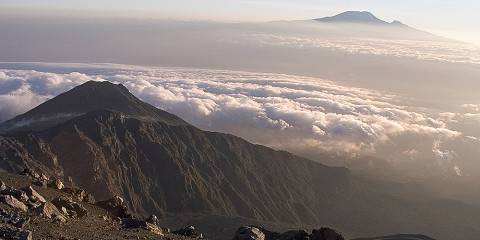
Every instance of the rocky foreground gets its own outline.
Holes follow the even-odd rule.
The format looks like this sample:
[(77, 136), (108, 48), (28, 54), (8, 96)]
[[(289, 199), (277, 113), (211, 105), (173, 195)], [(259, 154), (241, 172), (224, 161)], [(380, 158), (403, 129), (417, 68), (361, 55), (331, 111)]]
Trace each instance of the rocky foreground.
[[(128, 210), (127, 205), (121, 197), (116, 196), (104, 201), (95, 201), (91, 194), (59, 179), (46, 177), (46, 175), (30, 169), (26, 169), (18, 175), (4, 172), (0, 172), (0, 239), (24, 240), (35, 239), (60, 239), (64, 240), (85, 239), (160, 239), (164, 240), (191, 239), (209, 239), (193, 226), (189, 226), (174, 231), (159, 226), (159, 219), (153, 214), (145, 220), (132, 215)], [(342, 236), (330, 228), (323, 228), (309, 232), (302, 230), (295, 230), (282, 233), (272, 232), (258, 226), (241, 226), (232, 236), (233, 240), (344, 240)]]

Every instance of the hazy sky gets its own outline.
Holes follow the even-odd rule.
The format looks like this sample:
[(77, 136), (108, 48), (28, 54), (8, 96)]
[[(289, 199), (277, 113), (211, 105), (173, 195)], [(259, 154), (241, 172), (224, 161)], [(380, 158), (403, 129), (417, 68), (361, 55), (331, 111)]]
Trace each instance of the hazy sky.
[(169, 18), (192, 20), (198, 19), (207, 20), (234, 21), (262, 21), (275, 20), (306, 19), (331, 15), (348, 10), (364, 10), (371, 11), (379, 17), (390, 21), (396, 19), (416, 27), (449, 37), (472, 42), (480, 44), (480, 31), (478, 27), (480, 20), (480, 0), (404, 0), (400, 1), (394, 0), (298, 0), (294, 1), (286, 0), (141, 0), (130, 1), (119, 0), (0, 0), (1, 14), (16, 13), (19, 9), (29, 14), (61, 14), (65, 9), (86, 10), (102, 15), (116, 15), (142, 17)]

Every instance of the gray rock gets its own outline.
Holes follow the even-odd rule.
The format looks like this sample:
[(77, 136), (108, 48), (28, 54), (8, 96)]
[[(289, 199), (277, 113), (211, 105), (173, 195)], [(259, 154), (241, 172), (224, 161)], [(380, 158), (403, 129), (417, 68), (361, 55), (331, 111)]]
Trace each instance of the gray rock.
[(0, 194), (5, 195), (9, 195), (14, 197), (19, 200), (23, 202), (27, 202), (29, 199), (27, 194), (22, 190), (17, 189), (10, 187), (5, 187), (7, 188), (1, 191), (0, 190)]
[(186, 227), (172, 232), (173, 234), (180, 235), (188, 237), (199, 238), (203, 235), (202, 234), (197, 232), (194, 226), (188, 226)]
[(86, 191), (82, 189), (78, 188), (63, 188), (62, 190), (66, 193), (70, 194), (72, 197), (79, 201), (84, 202), (91, 203), (91, 204), (95, 203), (95, 200), (93, 196)]
[(14, 196), (10, 195), (0, 195), (0, 202), (2, 202), (12, 207), (20, 210), (26, 212), (28, 211), (28, 207), (22, 202), (15, 198)]
[(259, 228), (251, 226), (243, 226), (239, 228), (235, 234), (233, 240), (265, 240), (265, 235)]
[(156, 215), (153, 214), (149, 216), (146, 220), (147, 222), (155, 225), (159, 225), (159, 223), (158, 219)]
[(100, 201), (96, 203), (95, 204), (100, 207), (105, 209), (106, 210), (111, 214), (116, 217), (125, 218), (130, 218), (131, 214), (128, 212), (128, 208), (124, 202), (123, 198), (122, 198), (118, 196), (114, 196), (113, 198), (104, 201)]
[(51, 201), (53, 205), (54, 205), (59, 209), (65, 209), (69, 216), (74, 217), (81, 217), (86, 216), (88, 212), (86, 208), (82, 205), (74, 201), (70, 198), (61, 196), (56, 198)]
[(64, 188), (64, 184), (63, 183), (60, 179), (54, 178), (49, 184), (48, 182), (48, 187), (51, 187), (58, 190), (62, 190)]
[(49, 219), (56, 219), (61, 221), (62, 222), (66, 222), (66, 218), (65, 217), (56, 207), (56, 206), (49, 202), (47, 202), (40, 205), (40, 206), (35, 209), (35, 213)]
[(27, 194), (28, 198), (34, 201), (35, 201), (39, 202), (44, 203), (46, 202), (45, 198), (41, 195), (31, 186), (21, 189)]
[(125, 218), (121, 220), (121, 223), (124, 228), (142, 228), (151, 232), (155, 234), (163, 236), (163, 234), (162, 229), (158, 227), (159, 226), (147, 222), (143, 220), (136, 219), (130, 218)]
[(2, 181), (0, 181), (0, 191), (3, 191), (7, 189), (7, 185)]

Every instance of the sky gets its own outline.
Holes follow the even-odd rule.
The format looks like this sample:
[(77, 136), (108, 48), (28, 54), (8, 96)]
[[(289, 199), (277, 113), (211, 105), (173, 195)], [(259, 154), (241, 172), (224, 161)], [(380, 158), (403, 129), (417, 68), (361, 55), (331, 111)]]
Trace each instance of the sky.
[(348, 10), (357, 10), (370, 11), (379, 17), (388, 21), (397, 20), (427, 31), (444, 36), (469, 42), (480, 44), (480, 31), (477, 26), (480, 21), (480, 0), (404, 0), (400, 1), (388, 0), (300, 0), (293, 1), (283, 0), (157, 0), (138, 0), (134, 1), (116, 0), (0, 0), (0, 14), (16, 14), (20, 13), (29, 14), (64, 14), (69, 11), (78, 11), (85, 15), (120, 16), (147, 18), (162, 18), (188, 20), (206, 20), (235, 22), (240, 21), (258, 21), (308, 19), (332, 15)]

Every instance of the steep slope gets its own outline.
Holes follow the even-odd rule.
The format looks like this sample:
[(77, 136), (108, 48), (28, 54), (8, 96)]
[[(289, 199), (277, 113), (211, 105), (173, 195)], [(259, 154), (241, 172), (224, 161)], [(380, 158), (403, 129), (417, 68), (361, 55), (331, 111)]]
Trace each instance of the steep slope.
[(237, 215), (271, 221), (302, 222), (316, 222), (314, 209), (336, 199), (335, 195), (348, 184), (348, 175), (346, 169), (338, 168), (331, 168), (294, 156), (286, 152), (277, 151), (261, 146), (253, 145), (239, 138), (229, 135), (205, 132), (190, 126), (174, 126), (160, 122), (139, 120), (135, 118), (126, 118), (122, 113), (105, 110), (98, 110), (73, 119), (50, 130), (16, 137), (26, 150), (36, 157), (26, 161), (34, 165), (40, 160), (41, 164), (66, 177), (70, 177), (79, 185), (86, 188), (99, 198), (106, 198), (114, 194), (125, 196), (128, 201), (133, 203), (132, 207), (137, 213), (156, 212), (205, 212), (222, 215)]
[[(385, 193), (390, 186), (375, 185), (351, 175), (347, 169), (329, 167), (288, 153), (253, 144), (232, 135), (203, 131), (192, 126), (172, 115), (143, 103), (121, 86), (108, 83), (89, 82), (45, 103), (16, 119), (31, 119), (65, 112), (78, 114), (69, 118), (50, 122), (39, 129), (33, 120), (31, 125), (24, 125), (21, 131), (10, 131), (8, 135), (0, 136), (0, 168), (13, 172), (22, 170), (24, 166), (34, 167), (73, 182), (92, 193), (100, 200), (108, 198), (115, 194), (124, 197), (134, 212), (141, 215), (153, 213), (163, 216), (190, 214), (201, 216), (239, 217), (264, 222), (287, 223), (291, 226), (305, 226), (328, 225), (355, 236), (382, 235), (394, 232), (417, 232), (450, 238), (454, 236), (470, 239), (480, 233), (480, 211), (460, 203), (428, 200), (422, 197), (408, 199)], [(239, 225), (228, 225), (228, 221), (219, 221), (211, 231), (234, 231)], [(100, 91), (84, 91), (85, 86), (95, 89), (106, 87)], [(87, 102), (91, 99), (98, 99), (85, 106), (74, 102)], [(472, 219), (467, 224), (460, 219)], [(464, 230), (456, 232), (463, 226)], [(51, 109), (58, 106), (59, 110)]]

